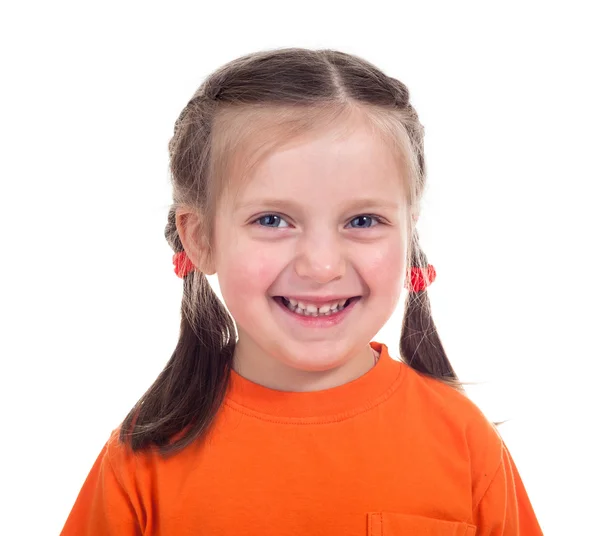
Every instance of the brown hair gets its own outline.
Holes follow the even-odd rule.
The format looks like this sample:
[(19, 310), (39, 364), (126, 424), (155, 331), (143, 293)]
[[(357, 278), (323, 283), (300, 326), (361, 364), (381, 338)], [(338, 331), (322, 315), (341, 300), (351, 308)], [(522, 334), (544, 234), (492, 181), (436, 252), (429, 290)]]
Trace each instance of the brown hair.
[[(427, 267), (427, 260), (420, 248), (412, 216), (418, 213), (426, 177), (423, 143), (424, 130), (411, 103), (406, 86), (361, 58), (334, 50), (314, 50), (288, 48), (250, 54), (228, 63), (208, 77), (193, 96), (178, 118), (169, 147), (174, 200), (164, 235), (175, 252), (184, 250), (175, 225), (175, 212), (178, 206), (194, 207), (203, 217), (208, 244), (212, 243), (214, 212), (219, 197), (228, 184), (226, 179), (236, 166), (246, 173), (271, 151), (293, 137), (335, 124), (351, 114), (359, 113), (368, 120), (375, 134), (395, 149), (402, 167), (409, 206), (409, 267)], [(120, 433), (121, 441), (130, 443), (133, 451), (157, 445), (163, 455), (173, 454), (205, 434), (223, 401), (227, 388), (236, 340), (235, 323), (203, 274), (195, 270), (184, 278), (180, 337), (173, 354), (162, 372), (125, 418)], [(427, 291), (408, 292), (400, 343), (400, 354), (406, 363), (420, 373), (440, 380), (458, 389), (462, 388), (443, 348), (432, 319)], [(252, 153), (239, 156), (247, 147), (252, 147)], [(262, 143), (256, 147), (257, 133)]]

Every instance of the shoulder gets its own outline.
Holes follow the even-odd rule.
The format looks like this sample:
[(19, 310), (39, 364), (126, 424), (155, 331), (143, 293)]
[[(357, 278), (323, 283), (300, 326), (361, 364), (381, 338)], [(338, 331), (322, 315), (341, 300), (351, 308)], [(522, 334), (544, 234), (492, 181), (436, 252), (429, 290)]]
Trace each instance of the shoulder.
[(404, 362), (396, 359), (397, 365), (401, 370), (403, 377), (403, 389), (407, 391), (422, 404), (426, 405), (434, 411), (438, 411), (442, 413), (451, 413), (455, 420), (466, 421), (473, 419), (477, 421), (483, 420), (489, 422), (480, 409), (469, 399), (467, 395), (442, 381), (420, 373)]
[(420, 374), (405, 363), (399, 363), (403, 370), (404, 378), (402, 391), (406, 397), (404, 403), (417, 413), (416, 418), (420, 419), (420, 425), (428, 429), (430, 435), (450, 442), (469, 459), (473, 480), (474, 496), (481, 495), (502, 463), (504, 445), (498, 429), (466, 394), (439, 380)]
[(121, 428), (118, 427), (111, 432), (104, 448), (104, 462), (106, 469), (113, 473), (115, 478), (124, 489), (131, 493), (136, 487), (136, 480), (142, 475), (152, 471), (152, 466), (156, 464), (156, 460), (157, 454), (154, 449), (146, 449), (139, 451), (134, 451), (128, 443), (121, 440), (120, 436)]
[(427, 409), (429, 416), (447, 420), (454, 426), (464, 429), (466, 434), (469, 430), (490, 435), (490, 437), (499, 439), (496, 428), (475, 403), (464, 393), (447, 384), (440, 380), (421, 374), (403, 362), (398, 362), (404, 376), (403, 383), (403, 390), (423, 409)]
[[(202, 442), (197, 441), (179, 451), (175, 451), (165, 455), (158, 446), (154, 445), (134, 451), (130, 444), (126, 441), (121, 440), (121, 426), (111, 432), (104, 448), (105, 463), (122, 483), (124, 487), (135, 484), (134, 479), (143, 480), (153, 479), (163, 474), (165, 470), (186, 467), (193, 462)], [(174, 434), (169, 442), (173, 442), (184, 434), (185, 430)]]

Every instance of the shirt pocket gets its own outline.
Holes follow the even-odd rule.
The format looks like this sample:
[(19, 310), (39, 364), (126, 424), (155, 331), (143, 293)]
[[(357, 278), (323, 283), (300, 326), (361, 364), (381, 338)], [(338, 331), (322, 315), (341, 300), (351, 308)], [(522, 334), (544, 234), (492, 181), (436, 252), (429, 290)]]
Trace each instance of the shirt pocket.
[(368, 536), (411, 536), (415, 535), (422, 536), (476, 536), (476, 526), (464, 522), (460, 522), (441, 520), (427, 517), (390, 512), (368, 513)]

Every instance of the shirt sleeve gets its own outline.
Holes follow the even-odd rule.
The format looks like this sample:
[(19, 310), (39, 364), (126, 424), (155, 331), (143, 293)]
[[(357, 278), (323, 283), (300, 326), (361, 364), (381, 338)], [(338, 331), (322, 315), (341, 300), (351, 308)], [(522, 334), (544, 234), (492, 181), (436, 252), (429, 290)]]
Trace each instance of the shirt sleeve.
[(502, 452), (501, 461), (487, 489), (475, 507), (474, 514), (475, 523), (478, 527), (476, 536), (544, 536), (538, 522), (522, 481), (512, 458), (506, 446), (502, 442)]
[(120, 482), (114, 469), (109, 456), (109, 441), (104, 446), (88, 475), (80, 491), (60, 536), (141, 536), (142, 534), (133, 503)]

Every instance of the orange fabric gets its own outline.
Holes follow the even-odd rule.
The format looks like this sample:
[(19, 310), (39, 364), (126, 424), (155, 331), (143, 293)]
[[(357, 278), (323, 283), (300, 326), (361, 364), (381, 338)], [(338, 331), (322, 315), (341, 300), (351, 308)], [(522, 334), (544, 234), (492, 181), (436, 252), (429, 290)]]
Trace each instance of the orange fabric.
[(408, 366), (391, 358), (385, 345), (373, 342), (371, 346), (382, 353), (375, 367), (353, 382), (328, 390), (309, 393), (279, 392), (254, 384), (233, 372), (228, 395), (208, 436), (169, 459), (162, 459), (155, 449), (135, 454), (117, 441), (118, 430), (114, 431), (91, 469), (62, 531), (62, 536), (205, 535), (298, 535), (389, 536), (409, 534), (447, 536), (536, 536), (542, 534), (515, 465), (496, 430), (468, 398), (440, 382), (420, 376)]

